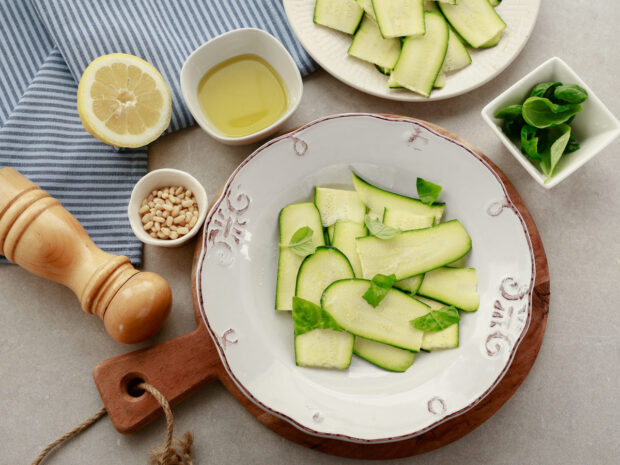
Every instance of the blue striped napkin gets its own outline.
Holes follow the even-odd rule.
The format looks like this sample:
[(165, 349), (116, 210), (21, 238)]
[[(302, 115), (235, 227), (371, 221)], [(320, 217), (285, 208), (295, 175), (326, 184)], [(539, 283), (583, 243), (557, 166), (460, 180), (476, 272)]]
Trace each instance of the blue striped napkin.
[(132, 233), (125, 211), (134, 184), (147, 170), (147, 149), (117, 151), (93, 138), (82, 127), (76, 109), (77, 82), (86, 66), (99, 55), (116, 52), (130, 53), (144, 58), (160, 70), (172, 93), (173, 107), (170, 132), (193, 124), (193, 120), (182, 99), (178, 76), (184, 60), (193, 50), (212, 37), (239, 27), (257, 27), (268, 31), (282, 42), (294, 58), (304, 76), (317, 67), (300, 45), (288, 25), (280, 0), (105, 0), (0, 0), (0, 167), (13, 166), (60, 200), (76, 216), (99, 246), (109, 252), (127, 255), (136, 266), (141, 264), (141, 244)]

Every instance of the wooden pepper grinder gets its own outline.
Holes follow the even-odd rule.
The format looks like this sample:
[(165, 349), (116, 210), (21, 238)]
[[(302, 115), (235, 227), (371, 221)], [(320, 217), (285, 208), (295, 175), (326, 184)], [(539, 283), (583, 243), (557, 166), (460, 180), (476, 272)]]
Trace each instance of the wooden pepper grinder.
[(95, 314), (102, 318), (107, 332), (116, 340), (125, 343), (137, 343), (150, 337), (158, 331), (169, 314), (172, 301), (171, 290), (166, 280), (156, 273), (140, 272), (133, 267), (127, 257), (108, 254), (97, 247), (77, 220), (54, 198), (12, 168), (2, 168), (0, 172), (0, 253), (8, 259), (35, 274), (67, 286), (76, 294), (85, 312)]

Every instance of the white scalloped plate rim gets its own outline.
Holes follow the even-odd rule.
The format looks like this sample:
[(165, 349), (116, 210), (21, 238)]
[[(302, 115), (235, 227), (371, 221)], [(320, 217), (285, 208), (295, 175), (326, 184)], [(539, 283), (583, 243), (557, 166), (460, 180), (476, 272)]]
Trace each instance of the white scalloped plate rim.
[[(496, 77), (509, 66), (524, 48), (536, 23), (541, 0), (506, 0), (496, 8), (507, 24), (504, 36), (498, 45), (492, 48), (476, 50), (469, 48), (473, 63), (464, 69), (448, 75), (444, 88), (434, 89), (429, 98), (401, 89), (390, 89), (387, 85), (387, 77), (380, 74), (373, 65), (348, 56), (347, 52), (352, 36), (314, 24), (312, 20), (313, 16), (314, 0), (283, 0), (286, 15), (293, 30), (303, 47), (320, 66), (337, 79), (358, 90), (371, 95), (397, 101), (416, 102), (437, 101), (459, 96), (480, 87)], [(511, 27), (516, 21), (518, 26), (513, 34)]]
[[(494, 389), (508, 371), (518, 348), (529, 328), (532, 310), (532, 297), (536, 274), (534, 252), (526, 225), (520, 213), (512, 201), (500, 177), (486, 161), (464, 144), (441, 134), (419, 121), (403, 118), (361, 113), (328, 116), (309, 123), (291, 132), (271, 140), (256, 150), (241, 163), (226, 182), (207, 217), (201, 238), (203, 247), (197, 263), (196, 286), (199, 308), (207, 329), (213, 340), (226, 372), (244, 395), (257, 406), (273, 415), (286, 421), (305, 433), (317, 436), (357, 443), (385, 443), (409, 439), (424, 433), (441, 424), (472, 409)], [(295, 405), (292, 411), (280, 408), (274, 408), (270, 401), (265, 401), (263, 392), (254, 392), (243, 377), (243, 367), (238, 366), (238, 361), (232, 363), (226, 353), (232, 346), (237, 347), (238, 338), (232, 329), (223, 330), (229, 323), (229, 316), (224, 317), (226, 324), (218, 329), (213, 326), (211, 319), (215, 317), (222, 318), (223, 309), (208, 308), (205, 302), (206, 271), (205, 266), (206, 257), (211, 254), (211, 260), (217, 253), (212, 240), (209, 235), (219, 207), (230, 200), (233, 184), (241, 172), (248, 169), (248, 165), (259, 156), (268, 152), (284, 141), (293, 140), (293, 148), (297, 153), (297, 141), (305, 142), (297, 137), (323, 124), (329, 124), (334, 121), (351, 118), (368, 118), (389, 123), (403, 123), (425, 130), (424, 134), (448, 141), (457, 146), (476, 160), (493, 175), (504, 196), (501, 201), (490, 204), (486, 211), (489, 216), (498, 216), (505, 209), (512, 211), (520, 227), (529, 251), (528, 258), (531, 267), (529, 285), (518, 295), (518, 300), (524, 304), (522, 326), (515, 335), (504, 365), (491, 384), (481, 388), (479, 394), (463, 407), (442, 416), (434, 421), (432, 417), (424, 425), (404, 434), (384, 434), (384, 430), (377, 430), (369, 438), (367, 434), (356, 434), (343, 424), (339, 431), (328, 431), (300, 416), (300, 412)], [(428, 412), (435, 414), (430, 402), (441, 401), (439, 407), (445, 409), (445, 404), (442, 399), (432, 397), (428, 403)], [(295, 366), (294, 361), (290, 365), (290, 370), (305, 369)], [(501, 294), (505, 283), (509, 278), (503, 277)], [(491, 334), (487, 340), (486, 350), (490, 354), (488, 345)], [(312, 416), (313, 420), (318, 420), (317, 413)], [(481, 310), (471, 315), (480, 315)], [(217, 307), (222, 308), (221, 301)], [(212, 247), (208, 246), (211, 239)], [(252, 347), (253, 351), (260, 348)], [(275, 285), (275, 279), (270, 285)]]

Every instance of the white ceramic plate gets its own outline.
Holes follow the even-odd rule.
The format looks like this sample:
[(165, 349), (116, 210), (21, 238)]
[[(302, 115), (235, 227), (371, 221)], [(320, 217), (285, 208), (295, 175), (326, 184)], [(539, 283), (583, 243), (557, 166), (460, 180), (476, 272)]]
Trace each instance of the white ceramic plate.
[[(260, 407), (288, 421), (307, 433), (357, 442), (384, 442), (413, 437), (473, 407), (496, 386), (508, 369), (518, 345), (529, 327), (535, 268), (533, 253), (524, 221), (512, 203), (501, 180), (485, 161), (460, 143), (438, 133), (416, 121), (366, 114), (348, 114), (323, 118), (265, 144), (246, 159), (231, 176), (206, 219), (202, 253), (198, 261), (197, 286), (200, 310), (228, 373), (245, 395)], [(467, 263), (478, 270), (481, 303), (478, 312), (462, 315), (460, 348), (418, 355), (412, 367), (405, 373), (389, 373), (355, 357), (348, 371), (334, 371), (296, 367), (294, 358), (291, 314), (273, 310), (278, 250), (278, 212), (290, 202), (311, 201), (314, 185), (351, 186), (351, 168), (370, 181), (403, 194), (414, 195), (416, 175), (443, 185), (441, 199), (447, 203), (446, 219), (458, 218), (471, 235), (474, 244)]]
[(444, 88), (434, 90), (429, 98), (401, 89), (389, 89), (387, 85), (387, 77), (378, 72), (374, 65), (349, 56), (347, 52), (352, 36), (313, 23), (314, 0), (282, 0), (289, 21), (301, 44), (317, 63), (336, 78), (353, 87), (369, 94), (393, 100), (412, 101), (440, 100), (464, 94), (486, 83), (503, 71), (516, 57), (524, 47), (534, 27), (540, 6), (540, 0), (506, 0), (497, 7), (498, 12), (507, 25), (500, 43), (494, 48), (476, 50), (469, 48), (472, 59), (471, 65), (457, 72), (448, 74)]

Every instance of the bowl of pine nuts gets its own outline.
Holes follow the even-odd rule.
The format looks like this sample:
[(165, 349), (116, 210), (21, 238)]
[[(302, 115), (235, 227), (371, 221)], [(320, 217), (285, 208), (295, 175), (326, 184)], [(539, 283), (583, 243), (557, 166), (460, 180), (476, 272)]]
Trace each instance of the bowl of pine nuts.
[(128, 208), (128, 215), (133, 232), (145, 244), (167, 247), (176, 247), (186, 242), (196, 235), (206, 217), (208, 202), (206, 192), (202, 186), (194, 177), (187, 173), (176, 169), (159, 169), (149, 173), (140, 179), (133, 188)]

